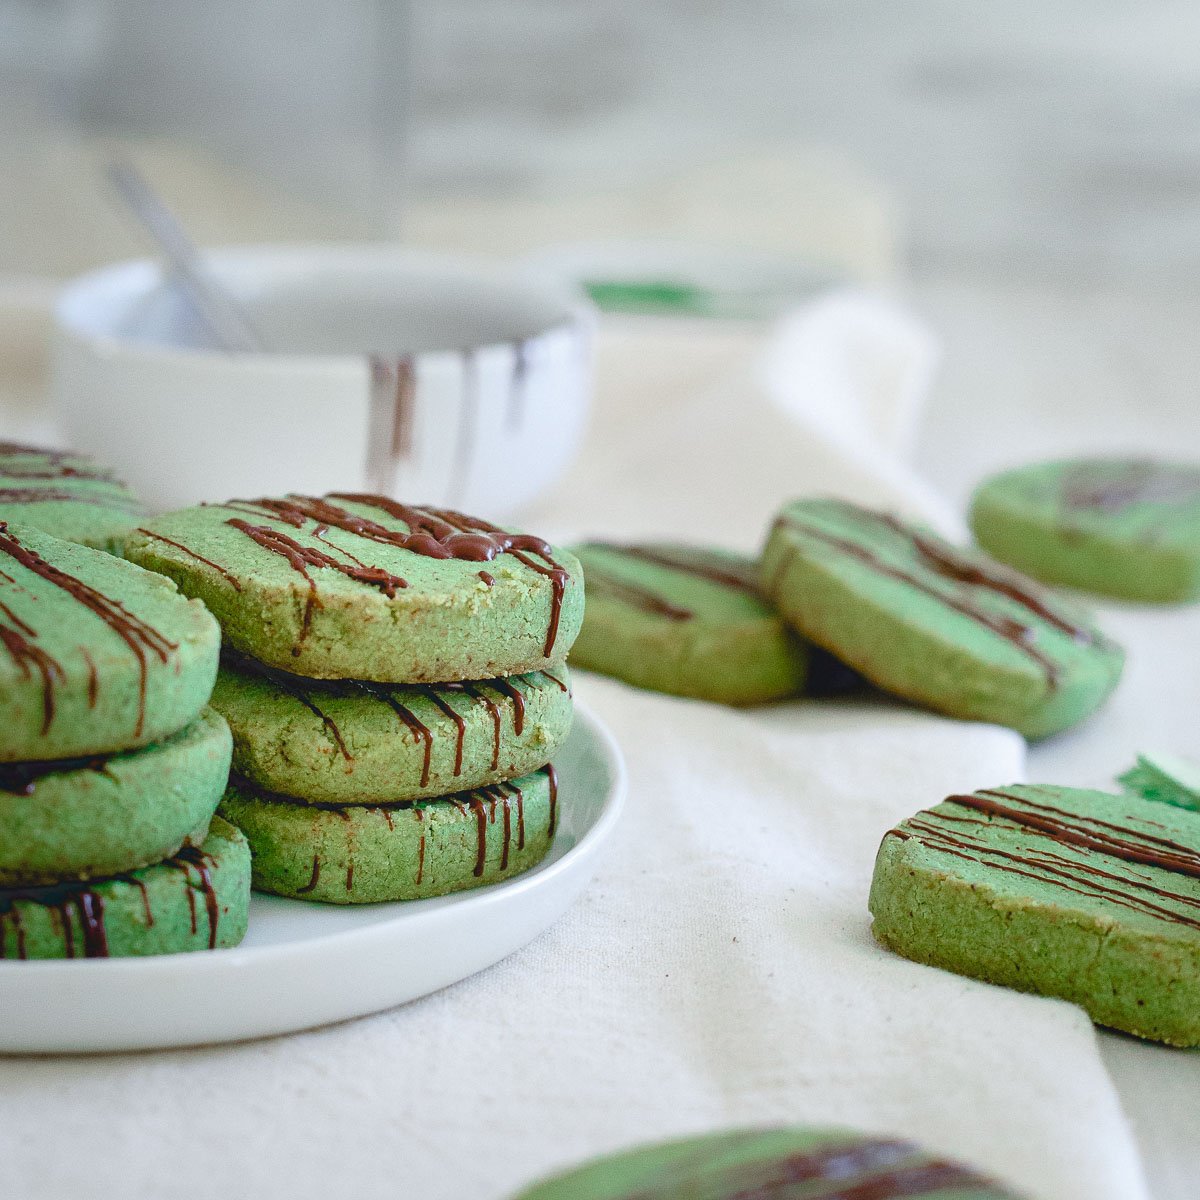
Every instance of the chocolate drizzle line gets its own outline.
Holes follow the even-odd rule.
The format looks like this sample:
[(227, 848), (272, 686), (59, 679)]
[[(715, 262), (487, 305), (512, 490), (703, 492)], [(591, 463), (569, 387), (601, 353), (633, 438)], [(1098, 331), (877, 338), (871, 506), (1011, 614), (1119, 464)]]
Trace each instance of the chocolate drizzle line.
[(535, 535), (510, 533), (486, 521), (451, 510), (408, 506), (383, 496), (355, 493), (331, 493), (331, 498), (351, 501), (375, 508), (409, 526), (409, 533), (405, 534), (375, 526), (387, 534), (386, 538), (375, 538), (428, 557), (483, 562), (490, 562), (500, 554), (510, 553), (525, 566), (550, 579), (552, 587), (551, 613), (543, 652), (549, 657), (556, 641), (565, 589), (570, 576), (552, 557), (550, 544)]
[[(7, 553), (24, 567), (61, 589), (100, 618), (121, 638), (134, 654), (139, 664), (139, 692), (138, 715), (133, 736), (140, 737), (144, 726), (148, 661), (147, 654), (152, 653), (164, 664), (178, 647), (127, 609), (121, 602), (107, 596), (44, 560), (41, 556), (25, 547), (12, 535), (6, 523), (0, 521), (0, 551)], [(53, 715), (50, 676), (41, 664), (44, 686), (44, 733)], [(0, 637), (18, 662), (24, 662), (0, 626)]]
[[(890, 1200), (942, 1193), (951, 1189), (977, 1189), (994, 1186), (972, 1170), (945, 1160), (925, 1158), (913, 1144), (890, 1140), (871, 1140), (823, 1146), (812, 1150), (773, 1156), (704, 1171), (702, 1164), (693, 1179), (679, 1179), (679, 1183), (692, 1182), (707, 1195), (731, 1196), (738, 1200), (764, 1200), (801, 1193), (812, 1200)], [(809, 1189), (808, 1184), (819, 1185), (819, 1190)]]
[[(1036, 635), (1034, 628), (1008, 616), (991, 613), (974, 603), (967, 588), (949, 593), (936, 587), (916, 573), (886, 562), (866, 547), (789, 515), (777, 519), (776, 526), (790, 529), (830, 546), (866, 565), (877, 572), (907, 584), (995, 633), (1024, 653), (1043, 669), (1049, 689), (1057, 688), (1060, 672), (1060, 665), (1031, 642)], [(952, 557), (894, 519), (846, 505), (844, 509), (860, 518), (892, 529), (904, 538), (939, 576), (961, 584), (981, 587), (1006, 596), (1081, 641), (1096, 642), (1094, 635), (1054, 614), (1037, 598), (1022, 591), (1019, 586)], [(791, 556), (785, 556), (780, 565), (785, 566)]]
[(526, 708), (524, 698), (520, 690), (506, 678), (499, 678), (491, 681), (491, 685), (509, 698), (512, 704), (514, 733), (518, 736), (523, 735)]
[[(77, 946), (75, 927), (77, 922), (82, 936), (82, 956), (88, 958), (108, 957), (109, 951), (104, 899), (97, 889), (101, 883), (121, 883), (135, 886), (140, 890), (147, 928), (155, 924), (145, 882), (133, 873), (124, 873), (93, 882), (73, 881), (44, 886), (0, 889), (0, 959), (5, 956), (5, 925), (12, 927), (16, 935), (18, 959), (26, 958), (26, 936), (17, 902), (31, 902), (48, 909), (64, 945), (65, 957), (75, 959)], [(160, 865), (180, 870), (184, 878), (193, 934), (197, 932), (195, 890), (203, 892), (209, 926), (208, 946), (215, 949), (219, 922), (219, 904), (211, 874), (214, 861), (210, 855), (196, 847), (186, 845)], [(196, 871), (198, 882), (193, 882), (191, 871)]]
[(431, 685), (421, 685), (420, 690), (422, 694), (441, 710), (448, 717), (453, 721), (456, 727), (456, 741), (455, 758), (453, 774), (457, 776), (461, 773), (463, 760), (464, 742), (466, 730), (466, 723), (464, 719)]
[[(568, 573), (552, 559), (550, 545), (534, 535), (509, 533), (490, 523), (451, 510), (409, 506), (380, 495), (357, 493), (332, 493), (326, 498), (291, 495), (285, 498), (232, 502), (222, 507), (272, 518), (300, 530), (307, 520), (381, 544), (393, 546), (433, 559), (487, 562), (506, 552), (552, 582), (551, 613), (544, 651), (549, 656), (555, 644)], [(350, 567), (269, 527), (253, 526), (238, 517), (226, 522), (251, 536), (259, 545), (282, 556), (307, 579), (311, 596), (305, 612), (305, 631), (311, 618), (311, 610), (319, 604), (308, 568), (329, 566), (354, 579), (380, 588), (390, 597), (408, 582), (376, 567)], [(396, 530), (335, 505), (330, 500), (343, 500), (373, 508), (406, 525), (408, 530)]]
[(65, 682), (66, 674), (61, 664), (33, 641), (37, 636), (34, 630), (14, 615), (8, 607), (0, 603), (0, 611), (12, 624), (0, 623), (0, 640), (26, 680), (30, 678), (34, 669), (40, 674), (42, 682), (42, 720), (40, 731), (43, 736), (48, 732), (55, 714), (55, 685)]
[(761, 598), (754, 565), (749, 563), (741, 564), (716, 553), (697, 547), (666, 545), (622, 545), (602, 543), (592, 543), (596, 548), (609, 550), (622, 555), (672, 570), (702, 578), (714, 583)]
[(321, 864), (318, 855), (314, 854), (313, 858), (311, 874), (308, 882), (304, 886), (297, 889), (297, 894), (307, 894), (312, 892), (316, 887), (319, 881), (321, 868)]
[(585, 590), (605, 596), (652, 615), (664, 617), (673, 621), (682, 621), (692, 619), (694, 615), (692, 611), (673, 604), (663, 597), (644, 587), (618, 579), (593, 565), (588, 565), (585, 579)]
[(224, 567), (192, 550), (184, 544), (147, 529), (140, 527), (135, 531), (152, 539), (174, 547), (197, 561), (214, 569), (227, 581), (236, 592), (240, 592), (242, 588), (241, 583)]
[(0, 764), (0, 791), (15, 795), (32, 796), (40, 779), (48, 775), (78, 770), (90, 770), (100, 773), (106, 773), (110, 755), (98, 756), (89, 756), (71, 759), (32, 761)]
[(1093, 509), (1108, 513), (1120, 511), (1140, 503), (1155, 504), (1200, 500), (1200, 471), (1143, 459), (1119, 464), (1081, 464), (1065, 473), (1062, 479), (1061, 502), (1067, 509), (1084, 510)]
[(557, 828), (558, 779), (556, 769), (552, 764), (547, 764), (543, 769), (547, 775), (549, 788), (549, 812), (548, 833), (552, 838)]
[(140, 515), (143, 510), (130, 496), (89, 490), (72, 492), (61, 488), (32, 488), (0, 487), (0, 504), (29, 504), (51, 502), (63, 502), (82, 503), (90, 506), (110, 509), (133, 515)]
[(316, 690), (305, 685), (301, 678), (270, 666), (225, 645), (222, 649), (222, 661), (225, 666), (234, 670), (257, 675), (301, 704), (320, 720), (346, 762), (352, 762), (353, 758), (346, 745), (337, 723), (324, 712), (312, 698), (312, 692)]
[[(1010, 821), (1033, 835), (1076, 848), (1085, 855), (1095, 854), (1126, 863), (1149, 866), (1194, 879), (1200, 879), (1200, 853), (1187, 846), (1098, 819), (1041, 804), (1000, 791), (952, 796), (946, 802), (980, 813), (981, 817), (956, 817), (939, 812), (920, 814), (887, 835), (902, 840), (914, 837), (936, 851), (1048, 884), (1088, 898), (1103, 900), (1146, 915), (1200, 930), (1200, 897), (1156, 885), (1149, 877), (1134, 873), (1118, 874), (1102, 867), (1090, 857), (1073, 858), (1047, 850), (1018, 852), (995, 847), (962, 827), (990, 828), (992, 817)], [(1198, 911), (1196, 917), (1181, 913), (1148, 897)]]

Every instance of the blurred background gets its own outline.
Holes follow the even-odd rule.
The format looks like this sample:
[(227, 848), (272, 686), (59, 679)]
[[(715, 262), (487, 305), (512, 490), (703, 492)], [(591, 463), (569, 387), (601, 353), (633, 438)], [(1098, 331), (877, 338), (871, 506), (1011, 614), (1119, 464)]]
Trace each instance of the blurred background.
[(139, 249), (96, 180), (95, 154), (117, 139), (205, 241), (387, 236), (500, 251), (597, 236), (678, 234), (820, 254), (868, 273), (987, 273), (1186, 282), (1200, 260), (1200, 225), (1194, 200), (1200, 169), (1199, 8), (1182, 0), (1067, 0), (1052, 6), (1021, 0), (1001, 7), (934, 0), (849, 0), (837, 5), (790, 0), (590, 0), (588, 4), (532, 0), (346, 0), (342, 3), (218, 0), (199, 5), (138, 0), (0, 0), (0, 271), (56, 277)]

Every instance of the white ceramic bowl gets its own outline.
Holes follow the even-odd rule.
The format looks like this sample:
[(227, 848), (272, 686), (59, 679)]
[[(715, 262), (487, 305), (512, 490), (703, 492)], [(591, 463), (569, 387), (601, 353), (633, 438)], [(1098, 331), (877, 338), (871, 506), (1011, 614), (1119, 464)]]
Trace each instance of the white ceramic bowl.
[(573, 291), (518, 272), (387, 246), (234, 248), (211, 254), (208, 268), (239, 301), (272, 352), (232, 355), (211, 349), (178, 287), (152, 262), (119, 263), (69, 283), (57, 307), (52, 390), (56, 414), (69, 444), (112, 466), (155, 508), (294, 491), (367, 490), (502, 518), (519, 510), (561, 476), (579, 446), (590, 398), (592, 315)]

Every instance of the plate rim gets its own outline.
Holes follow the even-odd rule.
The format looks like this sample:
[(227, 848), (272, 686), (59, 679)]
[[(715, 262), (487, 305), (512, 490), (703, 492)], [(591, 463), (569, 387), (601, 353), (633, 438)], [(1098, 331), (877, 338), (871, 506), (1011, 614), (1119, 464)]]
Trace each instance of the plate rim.
[(368, 940), (393, 925), (394, 921), (438, 923), (467, 903), (473, 908), (485, 908), (512, 902), (525, 893), (551, 886), (558, 877), (571, 870), (579, 859), (589, 857), (609, 838), (625, 807), (628, 779), (625, 758), (612, 732), (587, 704), (575, 701), (573, 720), (584, 724), (601, 750), (612, 777), (597, 818), (570, 849), (548, 866), (534, 869), (484, 887), (450, 894), (457, 902), (415, 912), (411, 910), (426, 901), (391, 901), (379, 906), (392, 905), (398, 910), (390, 917), (361, 926), (260, 946), (243, 946), (194, 952), (103, 958), (0, 960), (0, 986), (19, 976), (24, 980), (76, 976), (84, 970), (109, 975), (126, 974), (147, 976), (185, 972), (194, 977), (281, 961), (303, 955), (332, 942), (341, 943)]

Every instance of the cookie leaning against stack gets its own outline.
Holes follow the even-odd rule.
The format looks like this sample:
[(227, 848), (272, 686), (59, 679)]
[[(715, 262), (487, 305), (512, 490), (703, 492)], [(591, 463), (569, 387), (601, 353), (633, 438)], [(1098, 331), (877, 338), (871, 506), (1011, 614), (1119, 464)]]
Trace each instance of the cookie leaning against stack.
[(28, 525), (66, 540), (117, 553), (143, 510), (133, 493), (107, 469), (83, 455), (0, 442), (0, 520)]
[(228, 651), (212, 701), (233, 728), (235, 775), (221, 810), (252, 842), (255, 887), (277, 894), (334, 903), (360, 903), (431, 896), (488, 883), (534, 865), (549, 849), (556, 818), (556, 780), (549, 760), (570, 729), (572, 707), (564, 659), (582, 624), (583, 582), (576, 558), (530, 535), (514, 533), (457, 512), (405, 505), (377, 495), (335, 494), (238, 501), (180, 511), (147, 523), (126, 544), (128, 558), (174, 578), (184, 593), (202, 598), (222, 624)]
[(26, 958), (162, 953), (235, 944), (245, 931), (250, 859), (245, 840), (213, 816), (227, 779), (231, 746), (226, 722), (205, 706), (213, 685), (219, 650), (219, 628), (200, 603), (183, 598), (171, 582), (102, 552), (68, 543), (28, 527), (0, 522), (0, 875), (0, 956)]

